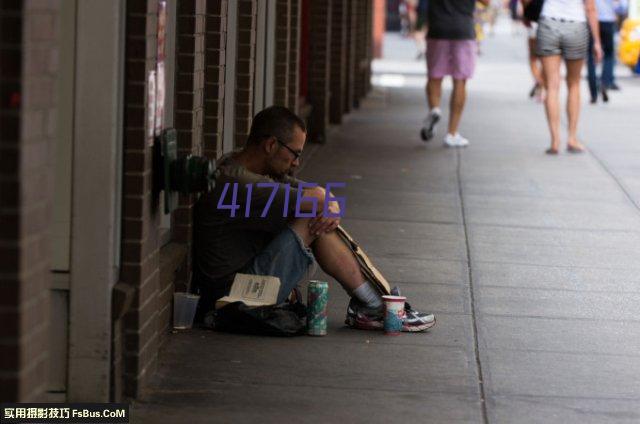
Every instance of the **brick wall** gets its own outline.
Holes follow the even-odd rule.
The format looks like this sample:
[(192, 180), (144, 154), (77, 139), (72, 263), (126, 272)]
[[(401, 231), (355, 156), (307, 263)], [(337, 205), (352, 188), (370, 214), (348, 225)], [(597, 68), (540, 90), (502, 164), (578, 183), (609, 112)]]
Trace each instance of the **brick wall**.
[[(175, 110), (175, 126), (178, 138), (178, 155), (199, 154), (203, 149), (204, 98), (205, 78), (205, 44), (206, 0), (179, 0), (177, 10), (177, 30)], [(194, 195), (181, 195), (179, 197), (179, 208), (173, 212), (173, 222), (172, 229), (174, 241), (184, 244), (187, 248), (187, 256), (177, 272), (175, 282), (175, 291), (189, 291), (191, 276), (191, 242), (193, 234), (193, 228), (192, 209), (196, 199)], [(162, 292), (174, 292), (168, 287), (159, 287)], [(167, 303), (172, 300), (168, 294), (164, 299)], [(160, 324), (166, 328), (168, 321)], [(163, 304), (158, 307), (165, 308), (168, 304)]]
[(207, 0), (206, 8), (205, 43), (205, 62), (204, 121), (204, 155), (212, 159), (219, 157), (222, 152), (222, 138), (224, 107), (224, 93), (226, 41), (226, 24), (228, 4), (226, 0)]
[(290, 32), (289, 45), (289, 54), (288, 107), (295, 113), (299, 113), (300, 80), (299, 75), (300, 53), (301, 0), (290, 0), (290, 13), (289, 28)]
[(291, 23), (290, 19), (291, 11), (291, 5), (290, 0), (277, 0), (276, 4), (275, 53), (275, 67), (274, 98), (274, 104), (287, 107), (289, 99), (288, 92), (289, 92), (290, 42), (290, 36), (291, 32), (290, 27)]
[(345, 99), (344, 106), (344, 112), (349, 113), (354, 105), (355, 97), (356, 51), (356, 36), (357, 14), (357, 0), (345, 0), (345, 4), (347, 16), (347, 25), (345, 29), (346, 35), (346, 58), (345, 65), (346, 69), (345, 88), (344, 95)]
[(47, 380), (49, 296), (49, 228), (51, 213), (52, 173), (51, 154), (55, 138), (56, 102), (57, 43), (59, 24), (58, 7), (57, 3), (5, 1), (0, 3), (0, 147), (0, 323), (0, 357), (4, 359), (0, 365), (0, 400), (25, 402), (42, 400)]
[[(124, 389), (127, 396), (136, 397), (142, 387), (155, 370), (159, 338), (157, 319), (158, 310), (157, 297), (159, 289), (159, 253), (158, 232), (159, 220), (158, 199), (152, 194), (152, 147), (148, 144), (146, 136), (146, 97), (148, 72), (156, 68), (157, 32), (157, 0), (133, 0), (126, 3), (127, 23), (126, 27), (125, 80), (124, 153), (123, 205), (121, 282), (134, 290), (133, 302), (121, 325), (124, 330)], [(114, 327), (118, 328), (120, 323), (115, 323)]]
[(307, 100), (313, 107), (309, 122), (309, 132), (308, 139), (313, 142), (324, 142), (328, 123), (330, 79), (331, 39), (331, 30), (332, 1), (310, 1), (309, 59)]
[(367, 0), (365, 3), (364, 27), (365, 31), (364, 37), (365, 41), (365, 62), (363, 68), (363, 72), (365, 95), (371, 90), (371, 63), (373, 56), (373, 3), (371, 0)]
[(367, 24), (368, 8), (369, 0), (356, 0), (356, 12), (355, 49), (354, 104), (358, 108), (360, 100), (366, 95), (368, 90), (367, 71), (368, 64), (367, 62), (368, 54), (367, 50), (369, 37), (371, 33)]
[(239, 147), (244, 145), (249, 133), (253, 115), (253, 98), (255, 63), (255, 57), (257, 22), (257, 0), (238, 0), (238, 25), (236, 71), (235, 106), (235, 147)]
[(331, 49), (330, 72), (330, 88), (331, 92), (330, 105), (330, 122), (333, 124), (341, 124), (344, 110), (345, 95), (343, 95), (346, 85), (346, 65), (347, 41), (346, 37), (347, 21), (347, 14), (348, 2), (336, 1), (333, 5), (331, 31)]

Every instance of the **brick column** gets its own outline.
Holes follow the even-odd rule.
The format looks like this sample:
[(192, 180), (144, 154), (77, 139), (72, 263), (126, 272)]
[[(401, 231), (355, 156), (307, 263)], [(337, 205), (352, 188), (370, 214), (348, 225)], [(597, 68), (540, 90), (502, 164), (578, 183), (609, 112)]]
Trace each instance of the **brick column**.
[(308, 139), (313, 142), (324, 143), (328, 124), (330, 80), (331, 32), (332, 0), (324, 1), (310, 1), (310, 34), (308, 86), (308, 101), (313, 108), (309, 120), (309, 134)]
[(347, 13), (348, 3), (341, 1), (335, 1), (333, 5), (331, 32), (331, 46), (330, 79), (331, 94), (330, 103), (330, 122), (333, 124), (341, 124), (345, 99), (344, 93), (346, 86), (346, 71), (345, 67), (346, 61), (346, 45)]
[(346, 43), (346, 59), (345, 63), (346, 71), (344, 111), (348, 114), (354, 106), (355, 98), (355, 89), (356, 59), (356, 36), (357, 14), (357, 0), (345, 0), (345, 6), (347, 10), (347, 25), (345, 29), (347, 42)]
[(125, 395), (137, 398), (140, 389), (153, 373), (157, 364), (158, 336), (156, 321), (158, 308), (157, 301), (159, 274), (159, 261), (158, 230), (160, 217), (157, 198), (152, 194), (152, 147), (147, 143), (146, 130), (147, 103), (146, 98), (148, 72), (156, 68), (156, 56), (157, 0), (126, 2), (127, 25), (126, 30), (124, 144), (123, 212), (121, 281), (135, 292), (131, 307), (124, 317), (124, 379)]
[(367, 0), (356, 0), (356, 25), (355, 36), (356, 40), (355, 53), (355, 64), (354, 106), (359, 107), (360, 100), (365, 96), (366, 90), (366, 78), (364, 69), (366, 58), (366, 16)]
[[(175, 114), (175, 125), (178, 135), (178, 151), (179, 155), (194, 154), (199, 154), (203, 149), (204, 97), (205, 69), (205, 38), (206, 0), (179, 0), (177, 10), (177, 50)], [(191, 275), (191, 244), (193, 233), (192, 209), (196, 199), (195, 195), (179, 195), (179, 208), (173, 213), (173, 239), (187, 246), (187, 257), (177, 273), (175, 283), (177, 291), (187, 291), (190, 285)], [(161, 287), (161, 292), (166, 289)]]
[(238, 0), (238, 35), (236, 69), (235, 112), (235, 146), (239, 147), (244, 145), (248, 137), (253, 115), (253, 98), (255, 63), (256, 35), (257, 25), (257, 0)]
[(289, 57), (290, 47), (290, 21), (291, 7), (290, 0), (277, 0), (276, 5), (276, 17), (275, 40), (276, 44), (275, 51), (275, 71), (274, 94), (274, 105), (288, 106), (289, 96), (288, 98), (289, 88), (289, 71), (290, 61)]
[(207, 0), (205, 47), (205, 61), (204, 120), (204, 155), (212, 159), (218, 158), (222, 153), (222, 139), (224, 108), (224, 91), (226, 43), (226, 25), (228, 5), (227, 0)]
[(178, 149), (181, 154), (195, 153), (201, 150), (202, 140), (204, 76), (205, 9), (205, 0), (179, 0), (177, 11), (177, 42), (176, 91), (175, 126), (178, 132)]
[(50, 158), (56, 135), (56, 78), (58, 51), (59, 5), (32, 1), (0, 3), (0, 108), (0, 323), (0, 400), (26, 402), (42, 401), (47, 381), (49, 302), (49, 228), (51, 219), (52, 169)]
[(299, 111), (300, 83), (299, 73), (300, 61), (300, 37), (301, 15), (301, 0), (290, 0), (290, 22), (289, 26), (290, 30), (289, 49), (289, 65), (288, 106), (296, 115)]
[(368, 94), (371, 89), (371, 64), (373, 56), (373, 3), (371, 0), (367, 0), (365, 4), (366, 8), (365, 9), (365, 54), (364, 77), (365, 95)]
[(383, 43), (385, 30), (386, 12), (386, 0), (374, 0), (373, 11), (373, 58), (382, 58), (383, 54)]

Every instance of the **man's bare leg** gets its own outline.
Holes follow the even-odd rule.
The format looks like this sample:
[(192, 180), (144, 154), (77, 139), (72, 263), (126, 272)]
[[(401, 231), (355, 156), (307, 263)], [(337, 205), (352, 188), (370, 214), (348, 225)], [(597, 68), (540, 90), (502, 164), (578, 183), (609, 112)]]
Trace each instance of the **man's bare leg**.
[(457, 133), (458, 127), (460, 122), (466, 99), (466, 80), (462, 79), (453, 79), (453, 90), (450, 101), (450, 112), (448, 130), (449, 134), (454, 135)]
[(289, 225), (302, 239), (307, 247), (311, 247), (318, 263), (325, 272), (338, 281), (349, 294), (364, 283), (365, 279), (361, 272), (359, 265), (353, 254), (339, 237), (335, 231), (321, 235), (317, 237), (312, 235), (309, 230), (309, 219), (296, 219)]
[(440, 106), (442, 94), (442, 78), (429, 78), (426, 88), (427, 100), (430, 111), (435, 108), (439, 108)]

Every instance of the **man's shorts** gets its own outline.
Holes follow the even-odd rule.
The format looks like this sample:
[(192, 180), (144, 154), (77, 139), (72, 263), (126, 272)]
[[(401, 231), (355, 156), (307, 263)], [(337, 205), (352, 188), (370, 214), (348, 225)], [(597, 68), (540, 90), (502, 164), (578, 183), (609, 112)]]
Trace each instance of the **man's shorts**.
[(589, 30), (586, 22), (559, 20), (544, 17), (539, 20), (537, 35), (536, 54), (539, 56), (548, 56), (561, 55), (566, 60), (574, 60), (585, 59), (587, 55), (589, 40)]
[(450, 74), (454, 79), (463, 80), (469, 79), (473, 76), (476, 60), (477, 44), (475, 40), (459, 40), (439, 39), (427, 38), (427, 54), (426, 52), (428, 75), (429, 78), (442, 78)]
[(277, 303), (283, 303), (297, 285), (312, 276), (316, 269), (314, 256), (311, 250), (305, 246), (301, 238), (291, 229), (288, 227), (281, 232), (238, 273), (275, 276), (279, 278), (281, 283)]

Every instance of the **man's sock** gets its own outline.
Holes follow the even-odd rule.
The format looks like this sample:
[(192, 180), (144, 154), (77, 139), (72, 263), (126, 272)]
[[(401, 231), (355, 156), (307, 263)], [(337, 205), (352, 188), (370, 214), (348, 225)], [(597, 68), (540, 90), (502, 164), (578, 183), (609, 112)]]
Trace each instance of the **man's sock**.
[(358, 287), (353, 291), (353, 296), (360, 301), (365, 304), (368, 308), (377, 309), (381, 308), (383, 305), (382, 299), (379, 294), (374, 288), (370, 282), (366, 281)]
[(441, 112), (440, 107), (435, 107), (430, 110), (431, 115), (432, 114), (442, 115), (441, 114)]

